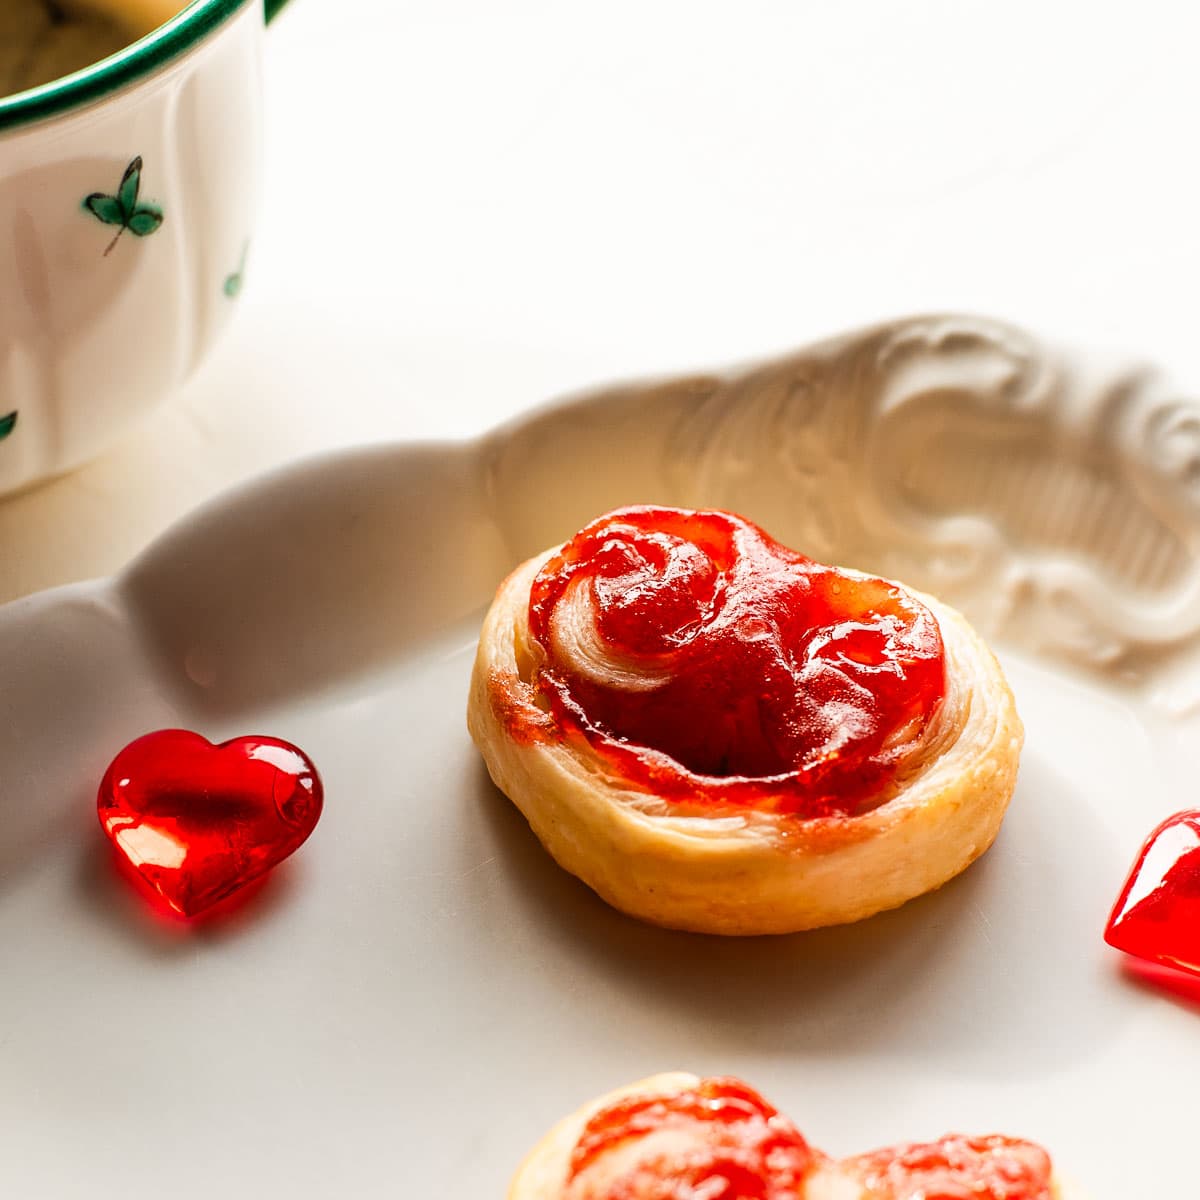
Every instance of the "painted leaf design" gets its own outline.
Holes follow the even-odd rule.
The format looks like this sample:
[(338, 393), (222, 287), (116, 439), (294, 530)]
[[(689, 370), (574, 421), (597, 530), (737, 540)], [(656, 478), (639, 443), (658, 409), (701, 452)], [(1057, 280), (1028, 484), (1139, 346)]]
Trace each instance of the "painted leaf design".
[(137, 207), (137, 199), (140, 188), (140, 177), (143, 165), (143, 161), (140, 155), (132, 160), (126, 169), (121, 181), (118, 194), (120, 203), (124, 215), (127, 220), (135, 214)]
[(115, 197), (102, 193), (93, 193), (85, 198), (84, 206), (104, 223), (121, 225), (125, 224), (125, 215), (120, 203)]
[(0, 417), (0, 440), (6, 438), (14, 429), (16, 424), (18, 415), (16, 410), (4, 416)]
[(226, 296), (232, 299), (238, 297), (243, 285), (243, 278), (249, 246), (248, 240), (243, 246), (240, 260), (237, 269), (225, 278), (224, 291)]
[(129, 219), (127, 225), (130, 231), (138, 237), (143, 237), (154, 232), (162, 224), (163, 218), (161, 211), (148, 205), (143, 205), (138, 207)]

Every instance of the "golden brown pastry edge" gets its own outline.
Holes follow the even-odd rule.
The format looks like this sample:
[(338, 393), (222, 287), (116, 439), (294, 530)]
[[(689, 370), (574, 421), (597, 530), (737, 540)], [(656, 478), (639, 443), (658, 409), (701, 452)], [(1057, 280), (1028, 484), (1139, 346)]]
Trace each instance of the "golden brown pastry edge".
[(864, 816), (810, 819), (761, 814), (681, 817), (662, 801), (625, 786), (589, 746), (512, 735), (510, 722), (550, 725), (517, 665), (531, 656), (527, 612), (531, 580), (556, 547), (524, 563), (502, 583), (483, 624), (470, 687), (468, 726), (495, 783), (517, 806), (552, 857), (620, 911), (664, 927), (727, 935), (786, 933), (859, 920), (935, 889), (961, 872), (993, 843), (1014, 788), (1023, 734), (1012, 693), (992, 652), (960, 614), (935, 599), (913, 591), (937, 616), (947, 651), (947, 697), (923, 758), (894, 798)]

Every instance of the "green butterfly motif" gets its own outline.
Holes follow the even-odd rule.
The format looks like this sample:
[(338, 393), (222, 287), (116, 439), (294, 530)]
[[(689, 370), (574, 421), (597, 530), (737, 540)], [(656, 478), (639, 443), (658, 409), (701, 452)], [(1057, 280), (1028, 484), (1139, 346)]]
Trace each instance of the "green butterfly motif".
[(87, 195), (82, 206), (105, 224), (121, 226), (104, 252), (105, 257), (109, 255), (126, 229), (139, 238), (153, 234), (161, 225), (164, 218), (160, 206), (146, 202), (138, 203), (143, 159), (138, 155), (126, 168), (115, 196), (99, 192)]
[(240, 260), (236, 271), (227, 276), (223, 285), (224, 294), (231, 299), (235, 299), (239, 295), (243, 285), (246, 260), (249, 245), (247, 241), (244, 245)]
[(10, 435), (14, 430), (17, 420), (18, 414), (16, 410), (6, 415), (0, 417), (0, 440), (2, 440)]

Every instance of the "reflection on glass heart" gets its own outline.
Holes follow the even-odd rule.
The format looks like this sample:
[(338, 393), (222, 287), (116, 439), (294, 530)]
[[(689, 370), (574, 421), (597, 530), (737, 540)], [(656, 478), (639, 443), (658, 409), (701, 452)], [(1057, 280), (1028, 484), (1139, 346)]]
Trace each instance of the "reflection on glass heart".
[(265, 874), (295, 851), (309, 836), (322, 813), (323, 787), (312, 761), (294, 745), (271, 737), (247, 736), (215, 745), (194, 732), (172, 729), (150, 733), (126, 745), (107, 770), (98, 793), (98, 813), (103, 829), (132, 872), (169, 911), (192, 918)]
[(1167, 819), (1149, 836), (1114, 907), (1104, 934), (1108, 944), (1137, 957), (1200, 974), (1200, 810), (1184, 811)]

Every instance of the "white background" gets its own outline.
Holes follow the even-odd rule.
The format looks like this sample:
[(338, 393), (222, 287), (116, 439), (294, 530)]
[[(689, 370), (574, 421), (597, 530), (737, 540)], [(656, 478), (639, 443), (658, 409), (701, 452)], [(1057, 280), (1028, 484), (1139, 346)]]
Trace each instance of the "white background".
[(266, 35), (267, 149), (261, 218), (233, 331), (188, 386), (115, 451), (74, 475), (0, 504), (0, 599), (114, 570), (178, 515), (231, 482), (324, 447), (388, 439), (469, 435), (521, 409), (601, 380), (714, 365), (771, 354), (852, 325), (923, 310), (964, 310), (1007, 318), (1056, 339), (1155, 359), (1188, 385), (1200, 385), (1195, 281), (1200, 275), (1200, 75), (1193, 5), (1175, 4), (916, 3), (520, 3), (294, 0)]

